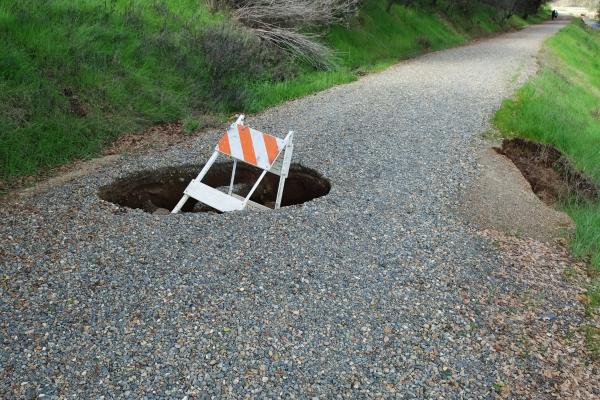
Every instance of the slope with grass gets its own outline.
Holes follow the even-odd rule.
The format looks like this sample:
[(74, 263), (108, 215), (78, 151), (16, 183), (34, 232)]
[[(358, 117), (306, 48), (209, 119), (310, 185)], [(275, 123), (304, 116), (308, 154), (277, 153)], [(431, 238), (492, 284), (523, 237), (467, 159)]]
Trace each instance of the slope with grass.
[(242, 30), (232, 28), (223, 14), (210, 12), (203, 2), (196, 0), (166, 0), (159, 2), (136, 0), (55, 0), (42, 2), (34, 0), (8, 0), (0, 3), (0, 170), (0, 188), (6, 188), (20, 177), (32, 175), (75, 159), (94, 157), (121, 133), (139, 131), (153, 124), (183, 120), (191, 131), (202, 126), (202, 114), (226, 115), (236, 111), (254, 112), (283, 101), (356, 79), (362, 72), (379, 68), (422, 52), (454, 46), (480, 34), (523, 25), (515, 17), (503, 23), (496, 22), (493, 8), (481, 5), (470, 15), (439, 16), (436, 9), (423, 10), (397, 6), (388, 15), (382, 1), (368, 0), (357, 18), (347, 27), (333, 27), (323, 38), (338, 54), (336, 67), (328, 71), (319, 70), (274, 50), (267, 49)]
[[(518, 92), (515, 99), (506, 100), (493, 121), (506, 137), (517, 136), (540, 142), (552, 144), (569, 157), (576, 167), (582, 171), (600, 186), (600, 33), (586, 26), (578, 19), (547, 41), (542, 62), (543, 67), (540, 73), (528, 82)], [(564, 207), (577, 224), (576, 234), (572, 241), (574, 253), (582, 257), (589, 257), (595, 270), (595, 280), (589, 294), (589, 301), (592, 308), (600, 306), (600, 202), (587, 202), (576, 199), (571, 199), (565, 202)]]
[(0, 157), (2, 177), (35, 173), (38, 169), (57, 165), (72, 159), (97, 154), (103, 146), (121, 132), (136, 130), (155, 123), (180, 119), (193, 107), (203, 102), (201, 82), (206, 80), (202, 59), (196, 49), (200, 27), (214, 22), (215, 18), (195, 0), (155, 2), (143, 6), (142, 2), (81, 0), (76, 2), (65, 0), (55, 0), (49, 2), (27, 1), (10, 1), (0, 4), (0, 102)]

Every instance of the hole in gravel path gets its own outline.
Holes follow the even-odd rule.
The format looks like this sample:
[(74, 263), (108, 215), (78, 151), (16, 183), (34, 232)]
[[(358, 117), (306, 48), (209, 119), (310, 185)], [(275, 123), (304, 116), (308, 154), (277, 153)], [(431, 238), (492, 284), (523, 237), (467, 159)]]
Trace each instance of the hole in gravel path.
[[(147, 170), (132, 174), (100, 188), (99, 197), (104, 200), (129, 208), (140, 209), (150, 213), (164, 214), (173, 209), (182, 196), (184, 190), (192, 179), (196, 177), (204, 165), (196, 164), (152, 170)], [(301, 204), (328, 194), (331, 188), (330, 182), (315, 171), (298, 164), (292, 164), (285, 185), (282, 201), (282, 206)], [(252, 201), (272, 208), (274, 204), (280, 176), (268, 173), (265, 177), (251, 198)], [(245, 197), (262, 171), (257, 168), (238, 162), (235, 180), (234, 193)], [(228, 162), (214, 164), (202, 182), (206, 184), (226, 191), (229, 185), (233, 163)], [(215, 210), (193, 199), (189, 199), (181, 212), (210, 212)]]
[(504, 139), (501, 148), (494, 148), (497, 152), (510, 158), (530, 184), (534, 193), (544, 202), (551, 205), (560, 200), (574, 195), (580, 198), (595, 199), (599, 196), (598, 190), (591, 180), (576, 170), (569, 160), (561, 152), (551, 145), (541, 144), (521, 139)]

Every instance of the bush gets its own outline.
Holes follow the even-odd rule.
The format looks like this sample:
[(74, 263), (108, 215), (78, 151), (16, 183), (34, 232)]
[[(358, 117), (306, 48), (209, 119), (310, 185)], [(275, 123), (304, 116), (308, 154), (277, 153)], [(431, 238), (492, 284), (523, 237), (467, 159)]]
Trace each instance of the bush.
[(228, 109), (242, 110), (246, 97), (245, 81), (257, 78), (261, 75), (266, 74), (264, 61), (264, 47), (256, 37), (245, 30), (230, 24), (223, 23), (205, 29), (201, 36), (200, 44), (204, 56), (206, 71), (209, 77), (206, 88), (210, 98), (224, 110)]
[(280, 0), (276, 1), (268, 0), (208, 0), (210, 7), (228, 10), (234, 19), (248, 28), (261, 40), (304, 60), (317, 67), (324, 68), (330, 67), (333, 53), (329, 48), (318, 41), (318, 33), (322, 28), (343, 22), (349, 17), (357, 13), (360, 0)]
[(201, 35), (200, 45), (203, 53), (206, 71), (209, 77), (206, 89), (215, 105), (224, 111), (233, 110), (241, 110), (245, 107), (248, 97), (248, 91), (247, 86), (252, 82), (263, 80), (279, 81), (293, 77), (295, 73), (295, 69), (287, 56), (279, 51), (266, 45), (255, 35), (246, 28), (227, 23), (222, 23), (206, 28)]

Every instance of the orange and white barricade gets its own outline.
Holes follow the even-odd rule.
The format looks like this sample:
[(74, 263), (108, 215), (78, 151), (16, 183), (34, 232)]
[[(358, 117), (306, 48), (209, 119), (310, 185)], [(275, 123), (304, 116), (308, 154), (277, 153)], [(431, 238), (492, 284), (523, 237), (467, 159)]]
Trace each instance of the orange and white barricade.
[[(187, 201), (191, 197), (221, 212), (227, 212), (245, 209), (248, 204), (261, 208), (267, 208), (249, 200), (268, 171), (281, 177), (279, 183), (275, 204), (275, 209), (280, 208), (285, 182), (289, 171), (293, 149), (293, 134), (291, 130), (283, 140), (279, 138), (250, 128), (244, 125), (244, 115), (240, 115), (236, 122), (232, 124), (222, 137), (216, 147), (214, 152), (199, 174), (187, 187), (182, 198), (172, 211), (172, 213), (178, 213)], [(220, 154), (233, 159), (233, 167), (229, 189), (227, 193), (207, 185), (201, 182)], [(238, 160), (261, 169), (262, 173), (247, 195), (243, 197), (233, 193), (237, 164)], [(285, 154), (281, 161), (281, 153)]]

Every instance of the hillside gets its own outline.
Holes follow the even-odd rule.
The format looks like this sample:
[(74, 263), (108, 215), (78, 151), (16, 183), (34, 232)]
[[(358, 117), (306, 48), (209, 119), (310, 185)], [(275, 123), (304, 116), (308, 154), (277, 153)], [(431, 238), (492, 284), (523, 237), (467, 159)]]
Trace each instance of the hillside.
[(354, 80), (362, 73), (426, 51), (441, 49), (460, 44), (473, 37), (524, 25), (524, 21), (515, 16), (499, 24), (494, 8), (480, 4), (467, 14), (456, 12), (442, 14), (438, 9), (395, 6), (387, 14), (384, 1), (369, 0), (347, 26), (335, 26), (325, 32), (324, 40), (336, 53), (335, 63), (328, 69), (320, 69), (280, 51), (268, 48), (230, 22), (224, 13), (210, 11), (203, 3), (196, 0), (166, 0), (158, 3), (138, 0), (78, 0), (55, 0), (47, 2), (27, 1), (7, 1), (0, 4), (0, 109), (0, 186), (6, 188), (21, 177), (38, 173), (76, 159), (92, 157), (122, 133), (140, 131), (154, 124), (183, 120), (185, 130), (192, 133), (205, 124), (207, 114), (224, 117), (238, 111), (255, 112), (282, 101), (311, 93), (333, 85)]

